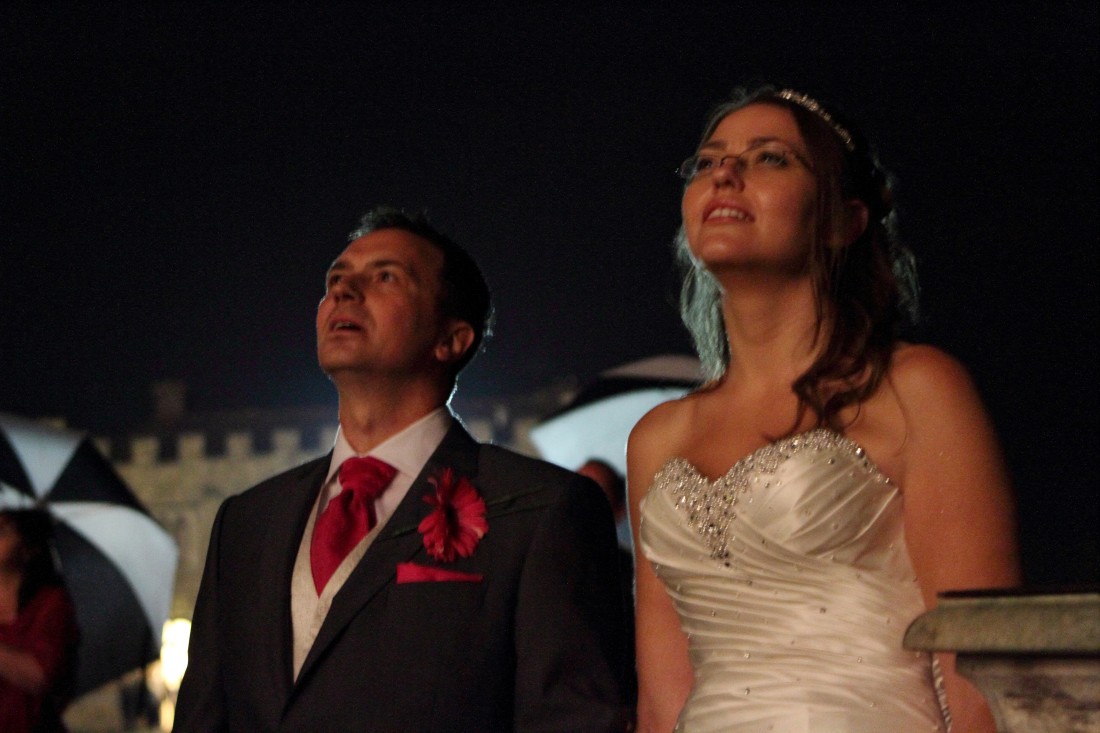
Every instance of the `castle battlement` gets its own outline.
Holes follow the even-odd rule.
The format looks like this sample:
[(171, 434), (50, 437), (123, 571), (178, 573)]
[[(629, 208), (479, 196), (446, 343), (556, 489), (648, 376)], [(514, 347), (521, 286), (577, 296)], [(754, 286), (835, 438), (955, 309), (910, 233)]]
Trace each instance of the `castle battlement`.
[(148, 467), (160, 464), (201, 462), (221, 459), (244, 460), (262, 460), (275, 455), (284, 457), (297, 456), (313, 457), (327, 451), (334, 443), (337, 427), (334, 423), (307, 429), (296, 427), (281, 427), (252, 430), (196, 430), (162, 431), (157, 434), (138, 434), (121, 438), (96, 437), (94, 441), (98, 449), (112, 460), (114, 466)]

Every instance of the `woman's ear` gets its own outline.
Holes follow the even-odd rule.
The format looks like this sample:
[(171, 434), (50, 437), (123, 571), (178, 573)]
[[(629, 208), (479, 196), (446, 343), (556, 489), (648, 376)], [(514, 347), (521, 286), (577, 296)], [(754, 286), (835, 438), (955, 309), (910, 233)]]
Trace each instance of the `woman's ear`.
[(461, 320), (451, 320), (446, 327), (435, 349), (435, 356), (441, 363), (448, 364), (456, 362), (464, 355), (471, 346), (474, 340), (474, 332), (471, 325)]
[(836, 224), (833, 238), (830, 244), (833, 248), (838, 249), (846, 247), (862, 235), (866, 230), (869, 218), (869, 210), (866, 204), (860, 199), (850, 199), (843, 202), (841, 214)]

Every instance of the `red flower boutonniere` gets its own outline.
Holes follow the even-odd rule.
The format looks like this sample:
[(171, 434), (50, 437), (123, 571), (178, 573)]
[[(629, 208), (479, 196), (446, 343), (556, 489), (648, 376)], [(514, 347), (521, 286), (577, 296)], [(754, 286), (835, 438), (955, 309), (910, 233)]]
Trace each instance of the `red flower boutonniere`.
[(438, 561), (451, 562), (458, 557), (469, 557), (488, 530), (486, 515), (486, 505), (474, 486), (468, 479), (456, 475), (453, 469), (447, 468), (428, 480), (436, 491), (425, 496), (423, 501), (436, 508), (419, 523), (418, 530), (423, 536), (423, 543), (429, 555)]

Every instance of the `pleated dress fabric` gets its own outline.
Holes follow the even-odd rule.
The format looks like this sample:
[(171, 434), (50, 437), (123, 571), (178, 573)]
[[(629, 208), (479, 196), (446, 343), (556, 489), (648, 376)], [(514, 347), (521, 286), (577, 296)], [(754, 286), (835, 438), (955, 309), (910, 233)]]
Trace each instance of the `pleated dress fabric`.
[(640, 544), (672, 598), (687, 637), (696, 680), (676, 729), (688, 733), (927, 733), (947, 730), (929, 654), (902, 649), (903, 631), (925, 609), (904, 540), (902, 492), (871, 463), (858, 445), (833, 431), (820, 429), (771, 443), (736, 463), (724, 476), (711, 481), (682, 458), (671, 459), (656, 476), (642, 504)]

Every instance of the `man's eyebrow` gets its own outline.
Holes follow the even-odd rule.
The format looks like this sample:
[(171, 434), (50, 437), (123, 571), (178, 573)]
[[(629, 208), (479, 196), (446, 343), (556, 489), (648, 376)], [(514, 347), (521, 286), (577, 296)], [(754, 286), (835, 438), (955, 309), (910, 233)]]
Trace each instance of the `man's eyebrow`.
[[(377, 269), (387, 267), (395, 267), (406, 273), (411, 277), (415, 277), (416, 273), (407, 263), (396, 259), (379, 259), (366, 263), (366, 269)], [(339, 258), (332, 263), (326, 273), (341, 272), (353, 269), (353, 265), (343, 258)]]
[(383, 267), (396, 267), (410, 273), (412, 271), (406, 262), (394, 259), (379, 259), (368, 263), (368, 267), (376, 269)]
[(350, 264), (346, 261), (340, 258), (338, 258), (332, 263), (326, 272), (326, 274), (330, 273), (334, 271), (341, 271), (346, 270), (350, 268)]

